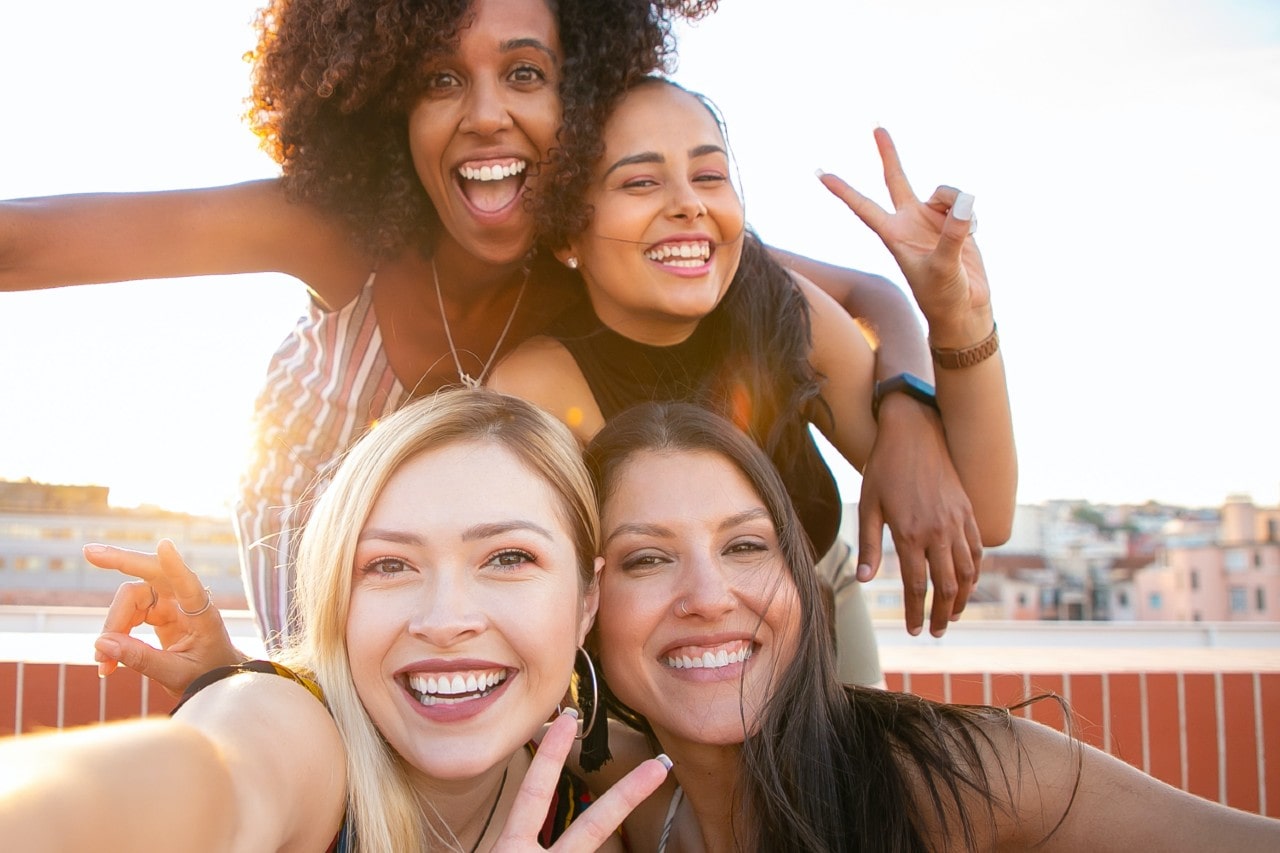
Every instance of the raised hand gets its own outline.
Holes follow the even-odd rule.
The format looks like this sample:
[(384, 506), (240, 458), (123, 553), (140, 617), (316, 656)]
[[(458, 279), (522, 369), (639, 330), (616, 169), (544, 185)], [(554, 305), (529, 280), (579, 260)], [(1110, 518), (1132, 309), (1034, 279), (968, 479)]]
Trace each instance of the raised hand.
[[(562, 714), (547, 730), (527, 772), (502, 833), (492, 849), (504, 853), (545, 850), (538, 841), (564, 763), (573, 745), (576, 723), (574, 715)], [(625, 818), (661, 785), (670, 769), (663, 756), (642, 762), (581, 813), (550, 849), (567, 853), (595, 851), (611, 839)]]
[[(916, 300), (929, 323), (934, 346), (967, 346), (990, 332), (990, 293), (983, 261), (970, 231), (975, 227), (973, 196), (948, 186), (939, 186), (927, 201), (920, 201), (911, 187), (888, 131), (877, 127), (875, 135), (894, 212), (890, 213), (833, 174), (821, 174), (820, 179), (826, 188), (843, 201), (882, 240), (902, 270)], [(975, 339), (976, 323), (987, 325)]]
[[(107, 614), (102, 633), (95, 644), (100, 676), (107, 676), (121, 663), (160, 684), (172, 695), (179, 696), (192, 680), (215, 667), (242, 662), (246, 658), (233, 647), (222, 618), (198, 576), (187, 567), (173, 543), (163, 538), (154, 554), (95, 544), (85, 546), (84, 555), (89, 562), (101, 568), (119, 571), (140, 579), (120, 585)], [(152, 626), (163, 649), (156, 649), (129, 635), (133, 628), (145, 623)]]

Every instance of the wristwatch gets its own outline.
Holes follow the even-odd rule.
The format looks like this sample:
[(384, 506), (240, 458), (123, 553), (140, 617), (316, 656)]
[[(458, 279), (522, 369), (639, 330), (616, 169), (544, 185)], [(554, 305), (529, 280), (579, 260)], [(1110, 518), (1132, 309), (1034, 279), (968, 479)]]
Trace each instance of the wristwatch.
[(878, 414), (882, 401), (887, 395), (898, 392), (902, 392), (937, 411), (939, 410), (934, 386), (912, 373), (904, 372), (883, 380), (877, 381), (874, 386), (872, 401), (872, 414), (878, 421)]

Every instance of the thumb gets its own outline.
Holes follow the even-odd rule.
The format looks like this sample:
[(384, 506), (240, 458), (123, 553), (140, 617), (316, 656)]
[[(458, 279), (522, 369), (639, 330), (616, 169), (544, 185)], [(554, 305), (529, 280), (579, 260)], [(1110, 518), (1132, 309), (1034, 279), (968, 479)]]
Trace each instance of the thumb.
[(881, 564), (884, 520), (878, 503), (862, 500), (859, 504), (859, 547), (856, 572), (858, 582), (866, 582), (875, 577)]
[(127, 634), (108, 633), (102, 635), (94, 644), (98, 653), (159, 684), (172, 695), (179, 696), (191, 678), (178, 660)]
[(958, 259), (964, 244), (971, 234), (971, 230), (976, 223), (973, 210), (975, 197), (970, 193), (958, 192), (944, 223), (934, 254), (941, 258)]

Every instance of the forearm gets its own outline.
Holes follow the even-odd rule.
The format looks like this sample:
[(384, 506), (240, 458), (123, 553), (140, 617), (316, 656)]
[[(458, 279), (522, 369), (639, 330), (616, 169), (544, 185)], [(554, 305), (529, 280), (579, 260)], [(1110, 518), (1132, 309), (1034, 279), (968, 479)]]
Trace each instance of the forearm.
[(0, 832), (7, 849), (30, 851), (76, 850), (127, 851), (217, 851), (231, 849), (234, 821), (230, 819), (234, 801), (231, 779), (213, 743), (196, 729), (165, 719), (132, 722), (39, 736), (27, 736), (0, 742)]
[[(938, 367), (935, 372), (937, 396), (946, 435), (949, 453), (972, 504), (984, 545), (996, 545), (1008, 540), (1016, 502), (1017, 462), (1005, 370), (1001, 353), (997, 351), (977, 364), (958, 368)], [(951, 329), (939, 340), (931, 331), (930, 342), (935, 347), (957, 350), (965, 348), (985, 339), (995, 328), (988, 318), (975, 318), (966, 325)]]
[(828, 264), (771, 247), (770, 254), (786, 267), (813, 281), (857, 321), (876, 351), (875, 379), (880, 380), (906, 372), (928, 379), (933, 371), (928, 346), (912, 303), (901, 289), (883, 277)]

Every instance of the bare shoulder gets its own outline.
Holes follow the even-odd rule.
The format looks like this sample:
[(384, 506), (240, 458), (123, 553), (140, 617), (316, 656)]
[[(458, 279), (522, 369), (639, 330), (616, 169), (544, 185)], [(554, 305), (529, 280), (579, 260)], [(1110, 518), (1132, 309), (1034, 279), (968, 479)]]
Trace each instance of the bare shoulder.
[(523, 342), (494, 368), (488, 383), (494, 390), (528, 400), (554, 415), (568, 426), (581, 441), (586, 442), (603, 426), (603, 418), (588, 384), (572, 354), (558, 340), (545, 336), (537, 336)]
[(336, 724), (321, 701), (300, 684), (280, 676), (258, 673), (240, 673), (208, 686), (184, 705), (174, 719), (205, 732), (218, 745), (234, 782), (237, 809), (237, 833), (244, 838), (272, 838), (279, 848), (322, 849), (334, 838), (344, 812), (347, 786), (345, 748)]

